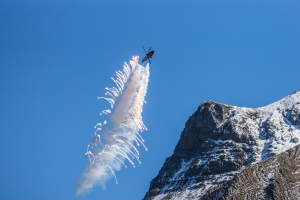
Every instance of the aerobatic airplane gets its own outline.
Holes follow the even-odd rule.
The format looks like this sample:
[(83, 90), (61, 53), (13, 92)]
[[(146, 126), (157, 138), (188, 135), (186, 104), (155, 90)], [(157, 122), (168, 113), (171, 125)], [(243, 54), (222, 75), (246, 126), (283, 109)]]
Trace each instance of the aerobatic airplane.
[(151, 46), (150, 48), (147, 53), (145, 49), (143, 46), (142, 46), (146, 54), (146, 55), (142, 61), (143, 62), (147, 60), (149, 60), (150, 65), (151, 64), (150, 57), (151, 59), (154, 53), (154, 50), (150, 51), (151, 50)]

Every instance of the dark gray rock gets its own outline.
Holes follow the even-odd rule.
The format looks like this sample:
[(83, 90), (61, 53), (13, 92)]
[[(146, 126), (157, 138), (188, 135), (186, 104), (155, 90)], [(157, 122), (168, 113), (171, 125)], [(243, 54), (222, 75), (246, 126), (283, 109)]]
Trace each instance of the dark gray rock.
[[(156, 177), (151, 181), (149, 190), (143, 198), (148, 200), (157, 199), (196, 199), (217, 197), (231, 181), (235, 177), (245, 169), (289, 149), (294, 147), (300, 138), (299, 113), (300, 90), (276, 102), (265, 107), (255, 109), (249, 108), (241, 108), (211, 101), (206, 101), (200, 105), (197, 110), (188, 120), (172, 155), (167, 158), (163, 166)], [(269, 180), (262, 194), (272, 196), (275, 186), (276, 177)], [(228, 186), (228, 191), (232, 191), (231, 187)]]
[(222, 187), (211, 188), (201, 199), (226, 199), (230, 200), (251, 199), (255, 200), (258, 199), (293, 199), (295, 200), (300, 199), (300, 144), (298, 146), (264, 161), (253, 165), (236, 175), (232, 180), (222, 184)]
[(299, 139), (298, 141), (298, 138), (293, 138), (293, 142), (296, 143), (298, 143)]
[[(247, 162), (251, 162), (247, 157), (247, 153), (251, 151), (250, 142), (251, 138), (247, 137), (246, 134), (241, 134), (235, 131), (233, 122), (228, 119), (234, 116), (233, 107), (226, 105), (217, 103), (210, 101), (205, 101), (198, 109), (188, 120), (172, 156), (167, 158), (157, 177), (151, 181), (149, 191), (146, 195), (146, 199), (150, 199), (160, 193), (163, 188), (167, 186), (165, 193), (181, 190), (181, 186), (189, 187), (192, 182), (203, 182), (211, 176), (216, 174), (220, 174), (227, 172), (229, 176), (233, 176), (234, 172), (242, 168)], [(174, 174), (184, 168), (184, 166), (189, 166), (183, 170), (179, 177), (174, 177)], [(195, 186), (192, 183), (192, 187), (203, 187), (201, 185)], [(244, 143), (244, 145), (237, 145), (237, 143)], [(222, 125), (227, 119), (227, 122), (222, 126)], [(221, 125), (222, 128), (218, 129)]]

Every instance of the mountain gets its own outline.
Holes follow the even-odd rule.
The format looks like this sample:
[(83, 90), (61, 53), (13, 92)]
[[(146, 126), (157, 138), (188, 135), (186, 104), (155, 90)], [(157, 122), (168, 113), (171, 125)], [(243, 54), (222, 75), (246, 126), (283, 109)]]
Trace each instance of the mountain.
[(299, 200), (300, 198), (300, 145), (299, 145), (271, 158), (253, 165), (236, 175), (233, 179), (222, 184), (217, 188), (213, 188), (204, 195), (201, 199), (233, 199), (237, 200), (244, 199), (292, 199)]
[[(282, 191), (277, 184), (279, 175), (284, 171), (286, 177), (299, 177), (294, 175), (300, 172), (300, 168), (299, 161), (293, 161), (294, 158), (287, 156), (290, 160), (287, 162), (281, 160), (287, 150), (296, 151), (295, 155), (298, 155), (298, 147), (296, 147), (300, 138), (300, 89), (278, 101), (267, 106), (258, 108), (247, 108), (228, 105), (211, 101), (206, 101), (201, 104), (198, 109), (188, 120), (172, 155), (167, 158), (158, 175), (151, 181), (149, 190), (144, 197), (145, 200), (164, 199), (216, 199), (221, 198), (226, 199), (235, 195), (235, 199), (242, 199), (241, 194), (248, 195), (252, 195), (253, 199), (262, 196), (262, 198), (271, 199), (275, 197), (278, 191)], [(250, 183), (256, 184), (260, 189), (250, 191), (249, 186)], [(288, 170), (289, 163), (293, 163), (295, 170)], [(283, 191), (294, 191), (293, 188), (287, 188)], [(294, 185), (291, 183), (291, 187), (297, 186), (297, 179)], [(286, 182), (278, 182), (282, 185)], [(272, 167), (276, 171), (271, 171)], [(284, 186), (288, 187), (288, 183)]]

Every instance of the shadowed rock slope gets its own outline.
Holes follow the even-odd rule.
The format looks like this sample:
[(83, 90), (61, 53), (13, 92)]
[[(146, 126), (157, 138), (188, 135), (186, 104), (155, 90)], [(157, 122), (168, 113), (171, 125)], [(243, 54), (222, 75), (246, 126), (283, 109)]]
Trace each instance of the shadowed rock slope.
[[(246, 170), (250, 170), (261, 162), (270, 158), (275, 159), (275, 156), (296, 146), (300, 138), (300, 89), (292, 94), (274, 103), (264, 107), (258, 108), (245, 108), (228, 105), (211, 101), (207, 101), (201, 104), (198, 109), (188, 120), (176, 146), (173, 155), (167, 158), (158, 175), (151, 181), (149, 190), (143, 199), (205, 199), (209, 198), (214, 199), (232, 195), (238, 200), (240, 196), (234, 196), (234, 189), (238, 185), (233, 185), (235, 178), (241, 176)], [(265, 172), (268, 179), (256, 179), (266, 187), (261, 186), (259, 192), (255, 190), (250, 195), (266, 198), (276, 198), (276, 190), (281, 191), (276, 183), (277, 172), (269, 173)], [(264, 168), (257, 168), (263, 170), (268, 170), (274, 164), (274, 168), (277, 166), (283, 166), (283, 163), (277, 164), (272, 163)], [(240, 193), (247, 192), (246, 183), (238, 182), (239, 187), (245, 186)], [(243, 181), (255, 179), (255, 174), (260, 174), (259, 170)], [(286, 190), (296, 191), (290, 188)]]
[(300, 200), (300, 147), (298, 144), (297, 146), (271, 158), (251, 166), (235, 176), (232, 180), (222, 184), (219, 187), (213, 188), (204, 195), (201, 199), (228, 199), (232, 200), (249, 199), (254, 199), (252, 200), (261, 199), (291, 199)]

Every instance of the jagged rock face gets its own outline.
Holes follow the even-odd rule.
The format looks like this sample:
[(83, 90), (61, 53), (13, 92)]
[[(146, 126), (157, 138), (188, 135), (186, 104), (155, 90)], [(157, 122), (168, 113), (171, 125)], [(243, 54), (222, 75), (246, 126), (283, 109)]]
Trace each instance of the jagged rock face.
[[(202, 144), (209, 138), (218, 139), (218, 135), (215, 131), (218, 126), (223, 122), (229, 114), (231, 107), (224, 105), (214, 103), (210, 101), (208, 101), (198, 108), (198, 110), (189, 119), (186, 123), (185, 129), (183, 131), (180, 139), (175, 149), (175, 152), (186, 151), (190, 152), (191, 151), (201, 148)], [(199, 132), (204, 134), (198, 134)]]
[(260, 162), (289, 149), (295, 146), (300, 138), (300, 90), (278, 101), (265, 107), (255, 109), (249, 108), (242, 108), (209, 101), (202, 103), (194, 114), (189, 118), (187, 122), (172, 156), (167, 158), (162, 168), (157, 176), (151, 181), (149, 190), (143, 199), (199, 199), (203, 197), (214, 188), (220, 187), (225, 183), (232, 179), (244, 169), (256, 163)]
[(228, 199), (232, 200), (249, 199), (293, 199), (297, 200), (300, 199), (300, 145), (297, 146), (273, 157), (249, 167), (238, 174), (232, 180), (222, 184), (220, 188), (213, 188), (204, 195), (201, 199)]

